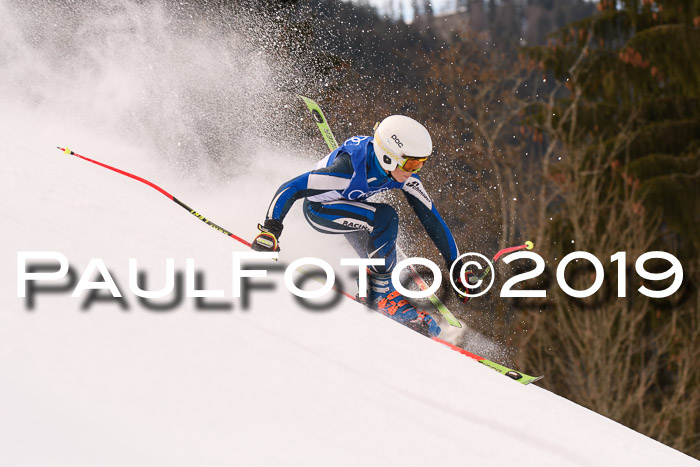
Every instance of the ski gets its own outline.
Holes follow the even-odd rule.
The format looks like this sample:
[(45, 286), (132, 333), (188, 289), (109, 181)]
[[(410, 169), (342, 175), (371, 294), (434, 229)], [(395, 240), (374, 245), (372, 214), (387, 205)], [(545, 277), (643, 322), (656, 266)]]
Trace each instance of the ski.
[[(450, 325), (454, 327), (461, 328), (462, 326), (458, 319), (454, 315), (442, 302), (435, 294), (431, 294), (428, 298), (437, 311), (441, 314)], [(409, 267), (409, 271), (412, 278), (418, 287), (422, 290), (427, 290), (429, 287), (424, 280), (411, 264)]]
[[(434, 336), (432, 339), (468, 357), (473, 359), (486, 366), (525, 385), (535, 382), (543, 378), (543, 375), (537, 376), (531, 376), (504, 366), (477, 355), (447, 342)], [(530, 250), (535, 246), (528, 240), (525, 244), (512, 247), (505, 248), (496, 253), (493, 258), (494, 267), (498, 259), (507, 254), (525, 249)], [(420, 275), (411, 267), (411, 275), (418, 286), (423, 290), (428, 289), (427, 285)], [(445, 316), (441, 309), (443, 309), (452, 316), (452, 315), (440, 299), (433, 295), (430, 299), (434, 306)], [(483, 274), (477, 277), (481, 280), (485, 278), (490, 271), (490, 267), (487, 267)], [(462, 323), (457, 322), (460, 328)]]
[[(449, 324), (455, 327), (462, 328), (461, 324), (439, 298), (434, 294), (428, 297), (428, 298), (436, 309), (446, 320)], [(493, 263), (496, 263), (503, 255), (524, 249), (531, 250), (534, 246), (532, 242), (526, 240), (525, 244), (511, 247), (505, 248), (496, 253), (493, 258)], [(415, 269), (413, 266), (409, 266), (409, 271), (412, 278), (418, 287), (422, 290), (428, 289), (428, 286), (425, 281)], [(489, 265), (482, 274), (477, 276), (477, 281), (482, 280), (487, 276), (491, 269)], [(406, 256), (397, 246), (397, 250), (404, 258)]]
[[(418, 333), (455, 351), (484, 365), (501, 374), (519, 382), (524, 385), (526, 385), (538, 381), (544, 377), (543, 375), (537, 376), (531, 376), (513, 369), (507, 367), (487, 359), (450, 343), (437, 337), (431, 337), (422, 332), (418, 332)], [(345, 296), (365, 306), (368, 306), (366, 302), (362, 301), (359, 297), (353, 297), (347, 293), (343, 292)], [(376, 309), (370, 307), (372, 310), (377, 311)]]
[(313, 119), (316, 123), (322, 135), (328, 146), (332, 151), (339, 147), (339, 146), (327, 122), (319, 105), (313, 100), (301, 95), (296, 95), (301, 99), (302, 99), (311, 113)]
[(525, 385), (535, 382), (543, 378), (543, 375), (537, 376), (531, 376), (526, 374), (509, 368), (484, 358), (436, 337), (431, 339), (440, 343), (488, 367)]
[[(434, 293), (429, 297), (429, 299), (436, 309), (447, 321), (450, 325), (461, 328), (461, 324), (450, 311)], [(494, 263), (501, 257), (506, 254), (524, 249), (531, 250), (534, 246), (532, 242), (526, 240), (525, 244), (506, 248), (499, 251), (493, 258)], [(426, 290), (428, 287), (424, 280), (413, 266), (409, 266), (409, 269), (411, 276), (418, 287), (422, 290)], [(482, 274), (478, 276), (476, 276), (478, 280), (483, 280), (491, 270), (489, 265)], [(397, 251), (401, 251), (397, 247)]]

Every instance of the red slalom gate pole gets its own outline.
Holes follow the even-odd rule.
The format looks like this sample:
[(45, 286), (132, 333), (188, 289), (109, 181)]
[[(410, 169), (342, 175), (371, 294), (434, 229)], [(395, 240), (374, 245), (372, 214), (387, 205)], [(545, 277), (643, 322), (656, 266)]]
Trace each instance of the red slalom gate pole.
[[(493, 263), (496, 263), (501, 256), (517, 251), (524, 250), (531, 250), (534, 248), (534, 244), (530, 241), (526, 241), (524, 244), (511, 247), (508, 247), (498, 251), (493, 258)], [(479, 280), (483, 280), (489, 273), (491, 271), (491, 267), (489, 265), (482, 274), (475, 276), (470, 276), (470, 281), (474, 278), (473, 283), (477, 283)]]
[(526, 249), (531, 251), (534, 246), (533, 242), (527, 241), (524, 243), (526, 244), (506, 248), (501, 250), (492, 258), (495, 263), (502, 255), (507, 254), (512, 252)]
[(58, 147), (64, 154), (71, 155), (126, 176), (141, 182), (153, 188), (161, 193), (202, 221), (216, 230), (228, 236), (250, 248), (251, 247), (251, 243), (239, 237), (220, 226), (209, 220), (157, 185), (141, 177), (78, 154), (67, 148)]

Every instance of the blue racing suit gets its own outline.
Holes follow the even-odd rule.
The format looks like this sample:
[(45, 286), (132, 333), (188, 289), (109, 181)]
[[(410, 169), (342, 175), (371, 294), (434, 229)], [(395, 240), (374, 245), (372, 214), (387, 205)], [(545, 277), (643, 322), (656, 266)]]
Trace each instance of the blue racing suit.
[(370, 196), (392, 189), (401, 189), (413, 210), (449, 266), (459, 255), (453, 236), (425, 190), (419, 177), (415, 173), (403, 183), (396, 182), (383, 170), (376, 158), (372, 142), (374, 138), (367, 136), (354, 136), (319, 162), (314, 169), (287, 182), (278, 189), (268, 209), (267, 217), (282, 221), (295, 201), (304, 197), (304, 215), (309, 224), (319, 232), (345, 235), (361, 257), (385, 258), (385, 265), (371, 267), (376, 273), (389, 273), (396, 264), (396, 243), (398, 231), (398, 216), (394, 208), (387, 204), (366, 201)]

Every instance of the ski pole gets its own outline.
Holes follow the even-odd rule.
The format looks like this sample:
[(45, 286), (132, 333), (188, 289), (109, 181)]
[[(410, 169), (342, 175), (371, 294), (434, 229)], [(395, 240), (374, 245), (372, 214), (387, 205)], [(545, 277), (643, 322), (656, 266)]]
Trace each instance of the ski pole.
[(67, 148), (56, 147), (65, 154), (72, 155), (84, 160), (108, 169), (136, 180), (148, 185), (167, 197), (199, 219), (216, 230), (234, 239), (250, 248), (252, 244), (248, 242), (209, 220), (166, 191), (155, 184), (141, 177), (78, 154)]

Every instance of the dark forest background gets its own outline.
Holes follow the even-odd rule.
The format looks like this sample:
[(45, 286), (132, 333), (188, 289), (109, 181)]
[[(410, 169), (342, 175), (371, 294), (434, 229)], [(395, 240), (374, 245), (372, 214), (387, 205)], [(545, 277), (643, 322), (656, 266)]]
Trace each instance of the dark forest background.
[[(442, 296), (461, 319), (502, 346), (515, 366), (532, 374), (544, 374), (543, 387), (700, 459), (700, 299), (697, 291), (700, 239), (696, 226), (700, 220), (700, 1), (660, 0), (459, 0), (453, 13), (436, 15), (428, 1), (414, 1), (415, 19), (404, 23), (406, 12), (395, 6), (380, 14), (372, 8), (334, 0), (247, 1), (195, 1), (218, 14), (246, 14), (267, 24), (258, 45), (279, 60), (293, 63), (299, 73), (279, 77), (280, 87), (307, 94), (320, 102), (339, 141), (355, 134), (370, 134), (376, 120), (401, 112), (425, 123), (433, 136), (436, 150), (421, 177), (457, 238), (461, 251), (490, 252), (531, 239), (548, 266), (543, 276), (523, 283), (527, 288), (547, 288), (547, 299), (498, 299), (495, 292), (465, 306)], [(576, 249), (593, 253), (605, 266), (604, 288), (588, 299), (573, 299), (563, 293), (554, 280), (557, 263)], [(660, 291), (673, 280), (643, 281), (635, 271), (635, 262), (645, 251), (667, 251), (681, 260), (685, 274), (681, 289), (667, 299), (650, 299), (637, 292), (641, 285)], [(443, 262), (423, 231), (397, 197), (407, 252)], [(309, 147), (324, 155), (327, 149), (299, 103), (285, 107), (300, 124), (291, 130), (305, 135)], [(580, 260), (567, 270), (568, 284), (581, 291), (593, 284), (593, 267)], [(618, 298), (619, 265), (609, 260), (616, 252), (626, 252), (627, 298)], [(653, 260), (645, 263), (646, 270), (659, 273), (670, 269), (667, 261)], [(514, 270), (502, 265), (500, 279), (533, 268), (523, 263)]]

